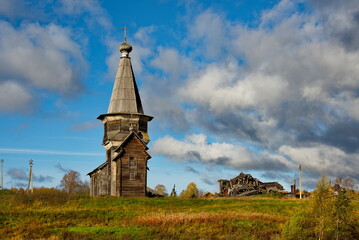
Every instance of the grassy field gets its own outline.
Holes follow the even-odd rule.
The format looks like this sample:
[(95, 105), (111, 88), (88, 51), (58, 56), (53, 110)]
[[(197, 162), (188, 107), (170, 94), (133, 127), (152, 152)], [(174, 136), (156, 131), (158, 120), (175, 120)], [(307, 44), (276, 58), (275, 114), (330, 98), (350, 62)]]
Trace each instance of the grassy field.
[[(285, 199), (281, 198), (264, 196), (233, 199), (224, 198), (208, 199), (153, 198), (93, 198), (76, 196), (72, 197), (56, 190), (46, 189), (38, 189), (31, 195), (25, 193), (6, 190), (0, 191), (0, 239), (7, 239), (232, 239), (280, 239), (280, 234), (284, 224), (301, 206), (308, 204), (308, 200)], [(356, 201), (354, 209), (359, 210), (359, 205)]]

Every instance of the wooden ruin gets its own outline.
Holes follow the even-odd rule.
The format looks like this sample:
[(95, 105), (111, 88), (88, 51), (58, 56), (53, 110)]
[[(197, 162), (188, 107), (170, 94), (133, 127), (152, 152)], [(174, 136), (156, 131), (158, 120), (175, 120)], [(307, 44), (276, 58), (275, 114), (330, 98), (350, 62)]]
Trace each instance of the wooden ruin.
[(257, 178), (253, 178), (252, 175), (241, 172), (238, 176), (229, 180), (221, 179), (217, 181), (219, 182), (220, 194), (223, 196), (246, 196), (259, 194), (263, 193), (274, 192), (278, 192), (283, 190), (283, 186), (276, 182), (268, 182), (264, 183), (258, 180)]
[(99, 116), (98, 119), (102, 121), (104, 125), (104, 130), (103, 145), (106, 150), (106, 161), (88, 174), (90, 177), (90, 196), (114, 196), (137, 197), (142, 197), (146, 196), (147, 190), (147, 161), (152, 157), (147, 153), (149, 138), (147, 130), (148, 124), (153, 118), (144, 114), (140, 97), (134, 75), (129, 54), (132, 50), (132, 46), (125, 42), (120, 45), (119, 49), (122, 55), (120, 60), (108, 110), (108, 112)]

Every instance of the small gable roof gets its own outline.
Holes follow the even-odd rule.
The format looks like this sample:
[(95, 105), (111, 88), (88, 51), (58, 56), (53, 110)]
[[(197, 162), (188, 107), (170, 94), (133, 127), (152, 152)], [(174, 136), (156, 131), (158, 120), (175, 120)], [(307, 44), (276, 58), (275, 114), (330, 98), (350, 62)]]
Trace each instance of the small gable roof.
[(100, 170), (104, 168), (108, 163), (107, 161), (103, 163), (98, 167), (96, 168), (92, 171), (87, 174), (88, 175), (90, 176), (98, 170)]
[(114, 160), (115, 160), (123, 155), (125, 151), (124, 152), (124, 148), (134, 137), (137, 138), (144, 147), (144, 151), (148, 157), (149, 160), (151, 157), (147, 152), (148, 148), (146, 144), (136, 132), (132, 131), (131, 131), (127, 137), (124, 140), (121, 144), (121, 145), (116, 148), (115, 151), (116, 152), (118, 152), (118, 155), (114, 157), (113, 161)]

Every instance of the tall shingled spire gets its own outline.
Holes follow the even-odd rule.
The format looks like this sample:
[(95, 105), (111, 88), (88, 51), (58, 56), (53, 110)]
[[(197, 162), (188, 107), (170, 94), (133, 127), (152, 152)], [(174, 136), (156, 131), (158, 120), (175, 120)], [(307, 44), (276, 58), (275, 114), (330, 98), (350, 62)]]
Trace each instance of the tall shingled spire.
[(118, 68), (116, 77), (108, 110), (108, 113), (137, 113), (144, 114), (141, 101), (133, 71), (130, 59), (129, 54), (132, 50), (132, 46), (125, 41), (118, 47), (122, 55), (120, 61)]

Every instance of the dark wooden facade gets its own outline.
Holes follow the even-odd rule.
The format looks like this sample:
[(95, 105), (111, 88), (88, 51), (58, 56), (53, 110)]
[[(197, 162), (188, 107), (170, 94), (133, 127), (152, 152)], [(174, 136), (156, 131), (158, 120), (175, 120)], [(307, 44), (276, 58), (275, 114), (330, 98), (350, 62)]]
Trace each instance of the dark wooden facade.
[(120, 146), (114, 150), (116, 156), (111, 161), (107, 161), (91, 172), (89, 174), (91, 178), (91, 189), (90, 187), (91, 196), (102, 196), (106, 195), (132, 197), (142, 197), (146, 196), (147, 180), (147, 162), (150, 156), (146, 151), (148, 148), (137, 133), (131, 132)]
[(147, 178), (147, 160), (151, 157), (146, 153), (147, 148), (146, 146), (137, 134), (134, 133), (129, 136), (130, 139), (117, 149), (119, 153), (114, 160), (116, 163), (116, 175), (118, 180), (116, 183), (116, 196), (137, 197), (142, 197), (146, 196)]

